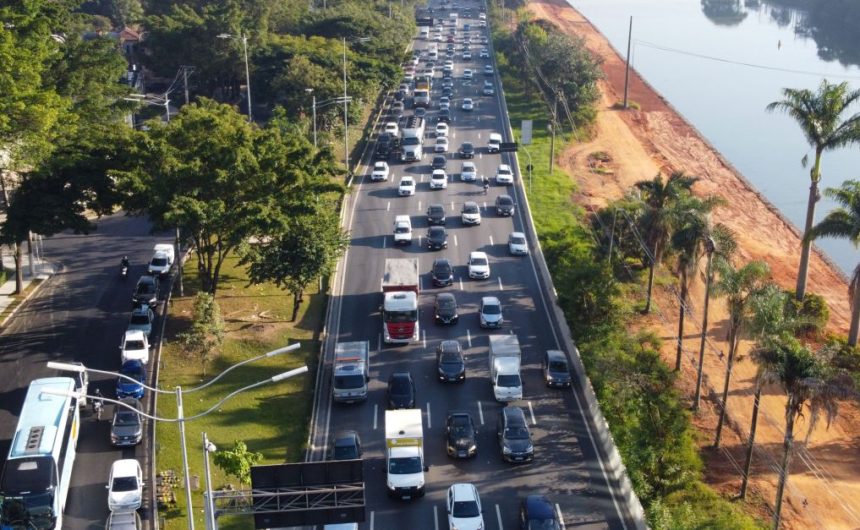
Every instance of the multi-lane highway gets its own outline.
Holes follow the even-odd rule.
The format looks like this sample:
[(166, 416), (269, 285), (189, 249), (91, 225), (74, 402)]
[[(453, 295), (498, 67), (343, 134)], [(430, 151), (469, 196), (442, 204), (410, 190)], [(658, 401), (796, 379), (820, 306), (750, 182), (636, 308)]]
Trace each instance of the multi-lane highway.
[[(503, 133), (505, 120), (497, 76), (482, 74), (493, 58), (480, 59), (481, 36), (488, 36), (487, 28), (478, 28), (481, 3), (460, 1), (459, 9), (447, 170), (449, 181), (446, 190), (429, 190), (434, 129), (442, 88), (440, 66), (444, 59), (448, 26), (444, 29), (428, 113), (424, 161), (409, 165), (390, 159), (391, 174), (387, 182), (370, 182), (368, 165), (362, 167), (344, 212), (345, 224), (351, 232), (351, 244), (336, 277), (324, 367), (329, 370), (334, 341), (368, 340), (371, 347), (369, 398), (364, 404), (332, 406), (330, 399), (329, 371), (322, 371), (311, 433), (312, 460), (323, 459), (331, 435), (340, 430), (356, 430), (364, 446), (367, 518), (362, 529), (434, 529), (447, 527), (445, 495), (451, 483), (468, 482), (475, 484), (483, 500), (485, 528), (496, 530), (518, 528), (519, 500), (530, 493), (545, 494), (557, 507), (567, 528), (636, 528), (591, 437), (596, 426), (581, 410), (581, 390), (551, 390), (544, 386), (539, 365), (545, 349), (560, 349), (559, 331), (546, 305), (532, 257), (515, 257), (508, 254), (507, 239), (512, 231), (526, 232), (522, 216), (524, 199), (518, 171), (513, 186), (497, 185), (492, 178), (501, 163), (516, 165), (512, 154), (488, 154), (486, 147), (490, 132)], [(416, 407), (422, 409), (426, 459), (429, 466), (425, 498), (409, 502), (393, 501), (386, 496), (384, 421), (386, 383), (391, 372), (410, 371), (418, 387)], [(512, 404), (524, 408), (534, 437), (535, 462), (519, 466), (503, 463), (495, 436), (500, 404), (494, 401), (488, 373), (488, 335), (501, 333), (516, 334), (523, 348), (524, 400)], [(421, 272), (420, 341), (402, 346), (384, 345), (382, 337), (380, 282), (386, 258), (418, 258)], [(470, 412), (478, 428), (478, 456), (472, 460), (453, 460), (446, 455), (443, 434), (447, 412), (455, 409)], [(442, 340), (457, 339), (465, 352), (467, 368), (465, 384), (446, 384), (436, 381), (435, 348)], [(425, 210), (430, 203), (442, 203), (448, 216), (449, 248), (430, 252), (419, 238), (426, 230)], [(501, 330), (486, 331), (479, 327), (477, 311), (481, 296), (494, 295), (502, 300), (506, 323)], [(460, 323), (447, 328), (433, 324), (433, 299), (438, 292), (453, 292), (460, 306)], [(464, 141), (477, 146), (478, 183), (461, 182), (457, 150)], [(436, 257), (447, 257), (455, 265), (455, 281), (451, 287), (433, 288), (430, 277), (431, 264)], [(483, 250), (490, 256), (491, 276), (489, 280), (469, 280), (465, 266), (470, 251)], [(416, 238), (411, 246), (394, 247), (392, 229), (395, 215), (411, 215)], [(464, 201), (476, 201), (481, 207), (482, 225), (466, 227), (458, 218)], [(514, 196), (518, 207), (513, 218), (495, 215), (494, 198), (504, 193)], [(402, 175), (412, 175), (418, 184), (415, 196), (399, 198), (396, 187)], [(463, 25), (471, 24), (471, 60), (463, 60)], [(496, 90), (493, 96), (481, 95), (484, 80), (492, 80)], [(434, 43), (427, 38), (415, 40), (414, 49), (425, 51)], [(466, 96), (475, 99), (475, 110), (465, 111), (459, 107)], [(436, 17), (446, 18), (450, 10), (432, 2)], [(492, 183), (486, 195), (480, 183), (482, 174)], [(467, 67), (476, 73), (471, 81), (462, 78)], [(407, 97), (406, 117), (414, 112)], [(422, 54), (419, 71), (424, 68), (426, 54)], [(462, 16), (466, 8), (471, 10), (471, 18)]]
[[(45, 366), (48, 361), (77, 361), (95, 369), (118, 370), (120, 366), (119, 344), (131, 311), (131, 296), (137, 278), (145, 272), (155, 242), (170, 241), (169, 236), (155, 237), (150, 232), (151, 225), (144, 219), (118, 214), (99, 220), (97, 231), (89, 235), (62, 234), (45, 240), (44, 255), (58, 270), (19, 311), (6, 329), (0, 331), (0, 362), (2, 369), (0, 380), (0, 459), (5, 460), (29, 382), (37, 378), (59, 375)], [(143, 465), (149, 462), (144, 444), (132, 448), (120, 449), (111, 447), (109, 435), (112, 406), (107, 405), (100, 421), (88, 410), (82, 413), (82, 423), (63, 527), (72, 530), (103, 527), (108, 514), (106, 485), (112, 461), (123, 458), (137, 458)], [(114, 397), (115, 378), (106, 376), (90, 376), (90, 392), (98, 388), (105, 397)], [(129, 276), (124, 282), (119, 277), (120, 257), (128, 255), (132, 264)], [(145, 520), (150, 514), (147, 509), (140, 513)]]

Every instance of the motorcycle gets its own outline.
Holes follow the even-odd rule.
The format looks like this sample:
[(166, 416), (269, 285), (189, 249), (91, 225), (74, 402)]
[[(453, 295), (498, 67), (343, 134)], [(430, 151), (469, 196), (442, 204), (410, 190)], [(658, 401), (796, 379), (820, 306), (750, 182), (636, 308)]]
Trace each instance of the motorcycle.
[(129, 265), (125, 263), (122, 263), (120, 272), (121, 278), (123, 280), (127, 279), (129, 270)]

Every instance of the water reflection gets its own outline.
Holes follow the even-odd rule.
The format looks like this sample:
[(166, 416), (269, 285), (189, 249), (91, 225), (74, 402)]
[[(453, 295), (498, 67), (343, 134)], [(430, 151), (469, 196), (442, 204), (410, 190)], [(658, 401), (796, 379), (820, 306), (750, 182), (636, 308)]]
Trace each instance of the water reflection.
[(727, 26), (736, 26), (745, 20), (748, 15), (745, 6), (741, 4), (741, 0), (701, 0), (701, 4), (703, 12), (708, 19), (718, 25)]

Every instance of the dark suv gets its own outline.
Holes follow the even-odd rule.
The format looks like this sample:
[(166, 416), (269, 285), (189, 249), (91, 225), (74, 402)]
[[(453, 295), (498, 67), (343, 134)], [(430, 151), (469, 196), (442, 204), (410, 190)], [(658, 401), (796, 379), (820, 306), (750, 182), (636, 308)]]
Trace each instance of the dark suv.
[(379, 160), (387, 160), (391, 153), (394, 141), (393, 136), (389, 133), (383, 133), (378, 136), (376, 145), (375, 158)]
[(472, 418), (468, 412), (450, 412), (447, 417), (445, 434), (446, 438), (446, 447), (448, 456), (456, 458), (468, 458), (477, 456), (477, 432)]
[(497, 196), (495, 203), (496, 211), (499, 216), (513, 216), (515, 209), (515, 205), (513, 200), (511, 196), (504, 194)]
[(338, 433), (333, 437), (331, 445), (331, 455), (334, 460), (347, 460), (360, 459), (362, 456), (361, 442), (358, 434), (354, 431), (344, 431)]
[(444, 226), (430, 226), (427, 232), (426, 237), (427, 247), (431, 250), (440, 250), (448, 247), (448, 235)]
[(509, 406), (502, 409), (499, 414), (497, 428), (497, 436), (503, 460), (514, 463), (521, 463), (533, 461), (534, 451), (530, 433), (523, 410), (519, 407)]
[(446, 169), (447, 163), (447, 158), (443, 155), (435, 155), (432, 160), (432, 169)]
[(446, 221), (446, 217), (445, 212), (444, 205), (438, 203), (429, 205), (426, 213), (427, 217), (428, 224), (433, 225), (444, 225)]
[(549, 387), (566, 388), (571, 386), (571, 376), (566, 356), (563, 351), (555, 350), (547, 350), (542, 365), (545, 384)]
[(135, 307), (144, 304), (154, 307), (158, 304), (158, 293), (160, 284), (157, 276), (151, 275), (145, 275), (140, 277), (135, 288), (132, 301)]
[(475, 150), (474, 145), (470, 142), (464, 142), (461, 146), (459, 152), (461, 158), (468, 159), (474, 158), (475, 154)]
[(388, 407), (389, 410), (396, 409), (410, 409), (415, 407), (415, 387), (414, 382), (409, 372), (396, 372), (391, 375), (388, 381), (387, 395)]
[(453, 294), (446, 292), (437, 294), (434, 306), (434, 319), (437, 324), (455, 324), (459, 321), (458, 306), (455, 296)]
[(447, 286), (453, 284), (453, 267), (448, 259), (441, 258), (434, 260), (431, 272), (433, 284), (436, 286)]
[(437, 348), (436, 354), (437, 358), (437, 375), (440, 382), (464, 382), (466, 377), (465, 368), (465, 361), (458, 340), (443, 340)]

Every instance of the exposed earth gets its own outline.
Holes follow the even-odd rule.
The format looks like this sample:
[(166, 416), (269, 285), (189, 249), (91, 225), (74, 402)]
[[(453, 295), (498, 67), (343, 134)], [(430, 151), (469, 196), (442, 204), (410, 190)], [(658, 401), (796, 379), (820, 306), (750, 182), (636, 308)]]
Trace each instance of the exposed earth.
[[(602, 94), (594, 137), (590, 142), (572, 144), (559, 155), (559, 164), (577, 179), (578, 193), (573, 199), (587, 208), (598, 208), (623, 195), (635, 182), (679, 170), (702, 179), (695, 186), (696, 194), (723, 196), (729, 204), (717, 210), (712, 219), (735, 230), (739, 248), (736, 263), (764, 259), (772, 269), (772, 279), (785, 288), (794, 289), (799, 260), (800, 233), (674, 109), (634, 71), (630, 72), (629, 99), (639, 105), (639, 110), (615, 110), (612, 105), (623, 100), (624, 61), (595, 27), (563, 0), (529, 0), (528, 8), (537, 16), (582, 39), (592, 54), (601, 59), (605, 78), (599, 83)], [(802, 419), (795, 432), (797, 443), (783, 511), (784, 529), (860, 529), (860, 409), (853, 403), (844, 403), (829, 430), (822, 420), (804, 446), (808, 417)], [(705, 404), (692, 420), (699, 430), (707, 482), (730, 498), (737, 496), (752, 410), (755, 365), (744, 356), (751, 346), (749, 341), (742, 342), (739, 361), (734, 366), (728, 407), (731, 431), (725, 432), (720, 450), (711, 448), (718, 415), (715, 398), (724, 385), (727, 318), (724, 302), (718, 299), (711, 302), (709, 338), (714, 347), (705, 354)], [(764, 391), (749, 497), (750, 509), (768, 517), (773, 507), (783, 436), (785, 396), (779, 388), (773, 387)], [(810, 264), (809, 291), (824, 296), (830, 308), (829, 333), (846, 334), (850, 315), (846, 280), (837, 267), (816, 250)], [(664, 340), (663, 350), (665, 362), (675, 365), (678, 302), (671, 284), (655, 288), (656, 310), (635, 325), (656, 330)], [(692, 286), (692, 314), (688, 317), (684, 340), (685, 355), (680, 380), (682, 390), (691, 397), (694, 388), (704, 287), (697, 273)], [(808, 183), (796, 183), (799, 200), (806, 198)]]

